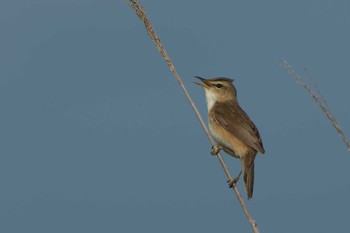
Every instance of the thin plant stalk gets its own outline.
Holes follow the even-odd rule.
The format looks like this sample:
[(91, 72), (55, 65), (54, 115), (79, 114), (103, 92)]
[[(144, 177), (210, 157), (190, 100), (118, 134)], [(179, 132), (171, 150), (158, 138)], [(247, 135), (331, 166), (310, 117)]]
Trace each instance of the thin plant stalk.
[[(174, 66), (168, 54), (154, 30), (149, 20), (143, 7), (139, 4), (137, 0), (129, 0), (130, 5), (138, 17), (140, 18), (144, 25), (149, 36), (156, 46), (164, 58), (171, 71), (181, 87), (189, 102), (193, 109), (211, 144), (211, 145), (215, 145), (216, 143), (212, 138), (208, 129), (203, 119), (194, 102), (181, 79)], [(258, 233), (260, 232), (257, 225), (255, 221), (248, 210), (246, 205), (236, 185), (234, 185), (233, 190), (242, 208), (244, 213), (250, 224), (254, 233)], [(221, 154), (218, 152), (217, 157), (228, 179), (231, 180), (232, 178), (229, 171), (227, 166), (224, 161)]]
[(326, 116), (336, 130), (349, 152), (350, 150), (350, 143), (335, 117), (331, 111), (326, 101), (319, 91), (318, 87), (315, 82), (311, 75), (306, 68), (304, 70), (312, 85), (315, 92), (312, 89), (292, 67), (287, 61), (286, 59), (283, 59), (281, 63), (282, 68), (286, 70), (291, 77), (296, 81), (296, 83), (304, 87), (305, 89), (316, 103), (326, 115)]

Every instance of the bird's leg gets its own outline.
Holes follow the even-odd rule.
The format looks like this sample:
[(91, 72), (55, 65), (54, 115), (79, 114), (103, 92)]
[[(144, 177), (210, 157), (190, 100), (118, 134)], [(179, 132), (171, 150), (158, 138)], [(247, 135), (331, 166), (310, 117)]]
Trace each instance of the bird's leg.
[(242, 173), (242, 172), (241, 170), (237, 177), (229, 179), (227, 182), (229, 184), (229, 188), (231, 188), (236, 185), (236, 184), (239, 180)]
[(211, 156), (212, 155), (217, 155), (222, 149), (222, 147), (216, 144), (212, 146)]

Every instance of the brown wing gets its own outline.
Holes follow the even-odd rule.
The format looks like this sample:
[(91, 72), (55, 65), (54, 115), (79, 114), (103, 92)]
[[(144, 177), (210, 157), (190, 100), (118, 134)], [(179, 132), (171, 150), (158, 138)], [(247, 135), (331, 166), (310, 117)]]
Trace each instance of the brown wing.
[(246, 144), (251, 147), (255, 150), (263, 154), (265, 153), (263, 146), (262, 140), (258, 131), (258, 130), (247, 114), (246, 114), (238, 104), (217, 103), (211, 110), (215, 112), (214, 116), (214, 120), (227, 130), (229, 132)]

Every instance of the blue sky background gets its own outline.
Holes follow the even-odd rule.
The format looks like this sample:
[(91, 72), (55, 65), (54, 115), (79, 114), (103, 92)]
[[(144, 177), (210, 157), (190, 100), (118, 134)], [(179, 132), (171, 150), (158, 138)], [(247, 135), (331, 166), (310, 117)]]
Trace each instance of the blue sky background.
[[(250, 228), (236, 199), (227, 187), (226, 178), (216, 158), (209, 155), (210, 145), (185, 97), (161, 56), (147, 35), (143, 26), (125, 0), (69, 0), (52, 1), (46, 0), (1, 0), (0, 5), (0, 186), (0, 232), (87, 232), (250, 232)], [(260, 227), (260, 232), (345, 232), (348, 228), (350, 201), (350, 155), (328, 120), (304, 90), (294, 82), (280, 66), (281, 59), (285, 58), (301, 75), (306, 67), (311, 73), (346, 134), (350, 134), (349, 76), (350, 2), (345, 0), (268, 1), (142, 1), (157, 33), (164, 44), (184, 82), (206, 119), (206, 107), (203, 89), (192, 84), (194, 75), (206, 77), (224, 76), (234, 78), (241, 105), (259, 127), (267, 154), (257, 156), (254, 197), (247, 206)], [(239, 162), (225, 154), (225, 160), (235, 176), (239, 171)], [(241, 181), (238, 186), (246, 199)]]

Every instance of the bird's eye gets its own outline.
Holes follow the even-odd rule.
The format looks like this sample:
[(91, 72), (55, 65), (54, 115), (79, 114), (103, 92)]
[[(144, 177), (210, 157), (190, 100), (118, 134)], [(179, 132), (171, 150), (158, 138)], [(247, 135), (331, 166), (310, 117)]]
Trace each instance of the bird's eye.
[(223, 85), (219, 83), (220, 84), (216, 84), (217, 89), (218, 88), (221, 88)]

